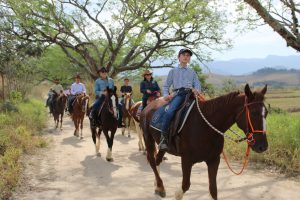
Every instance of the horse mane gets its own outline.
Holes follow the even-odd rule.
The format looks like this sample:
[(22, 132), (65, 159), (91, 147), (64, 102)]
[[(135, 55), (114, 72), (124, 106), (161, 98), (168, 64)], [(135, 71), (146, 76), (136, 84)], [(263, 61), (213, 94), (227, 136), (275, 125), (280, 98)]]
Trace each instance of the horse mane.
[(206, 115), (210, 115), (216, 112), (216, 110), (219, 110), (219, 108), (227, 105), (234, 100), (235, 100), (237, 96), (242, 96), (245, 94), (238, 92), (240, 91), (234, 91), (236, 92), (231, 92), (227, 94), (221, 96), (208, 100), (203, 103), (202, 104), (202, 108), (201, 108)]

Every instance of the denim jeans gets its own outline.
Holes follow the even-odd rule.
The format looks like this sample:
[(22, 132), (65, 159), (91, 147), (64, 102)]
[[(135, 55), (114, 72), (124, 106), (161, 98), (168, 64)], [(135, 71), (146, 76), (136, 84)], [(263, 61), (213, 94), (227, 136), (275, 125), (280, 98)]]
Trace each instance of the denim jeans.
[(177, 109), (183, 102), (185, 98), (186, 94), (187, 93), (179, 93), (173, 97), (169, 103), (166, 108), (166, 111), (163, 118), (162, 125), (162, 134), (166, 134), (168, 131), (169, 126), (171, 121), (172, 120), (175, 113)]
[(71, 112), (73, 111), (72, 106), (73, 103), (76, 97), (75, 95), (70, 95), (68, 98), (68, 111)]
[(92, 118), (96, 119), (97, 117), (97, 113), (99, 110), (102, 104), (105, 99), (105, 97), (103, 94), (101, 97), (96, 99), (96, 100), (92, 106), (91, 113)]

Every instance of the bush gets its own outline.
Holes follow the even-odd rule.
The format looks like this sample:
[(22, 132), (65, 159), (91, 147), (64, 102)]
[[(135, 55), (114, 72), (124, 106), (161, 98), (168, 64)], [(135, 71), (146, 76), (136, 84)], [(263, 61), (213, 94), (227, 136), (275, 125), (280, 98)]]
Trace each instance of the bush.
[(45, 126), (47, 117), (43, 103), (36, 100), (31, 100), (24, 103), (19, 103), (18, 108), (18, 112), (12, 112), (0, 113), (0, 199), (8, 199), (11, 194), (11, 192), (16, 185), (21, 171), (21, 167), (18, 161), (20, 156), (24, 153), (30, 153), (36, 147), (45, 147), (46, 143), (39, 135), (39, 131)]
[(8, 101), (4, 102), (1, 106), (0, 112), (18, 112), (18, 110), (17, 106), (15, 106), (12, 102)]

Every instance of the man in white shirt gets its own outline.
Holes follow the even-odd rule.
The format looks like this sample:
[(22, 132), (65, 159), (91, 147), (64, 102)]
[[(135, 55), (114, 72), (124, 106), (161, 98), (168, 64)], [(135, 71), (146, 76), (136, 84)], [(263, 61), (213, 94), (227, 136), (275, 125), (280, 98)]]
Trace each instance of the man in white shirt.
[(68, 110), (71, 114), (73, 110), (72, 105), (76, 97), (76, 95), (78, 95), (84, 93), (84, 94), (86, 93), (86, 89), (84, 84), (80, 82), (80, 75), (76, 75), (75, 80), (75, 81), (71, 86), (71, 94), (68, 98)]

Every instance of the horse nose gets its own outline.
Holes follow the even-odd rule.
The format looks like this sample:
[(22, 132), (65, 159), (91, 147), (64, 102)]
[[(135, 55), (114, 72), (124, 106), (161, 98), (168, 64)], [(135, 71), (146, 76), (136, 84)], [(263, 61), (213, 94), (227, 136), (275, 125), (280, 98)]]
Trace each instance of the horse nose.
[(263, 152), (267, 150), (268, 147), (264, 145), (260, 145), (258, 148), (259, 152)]

